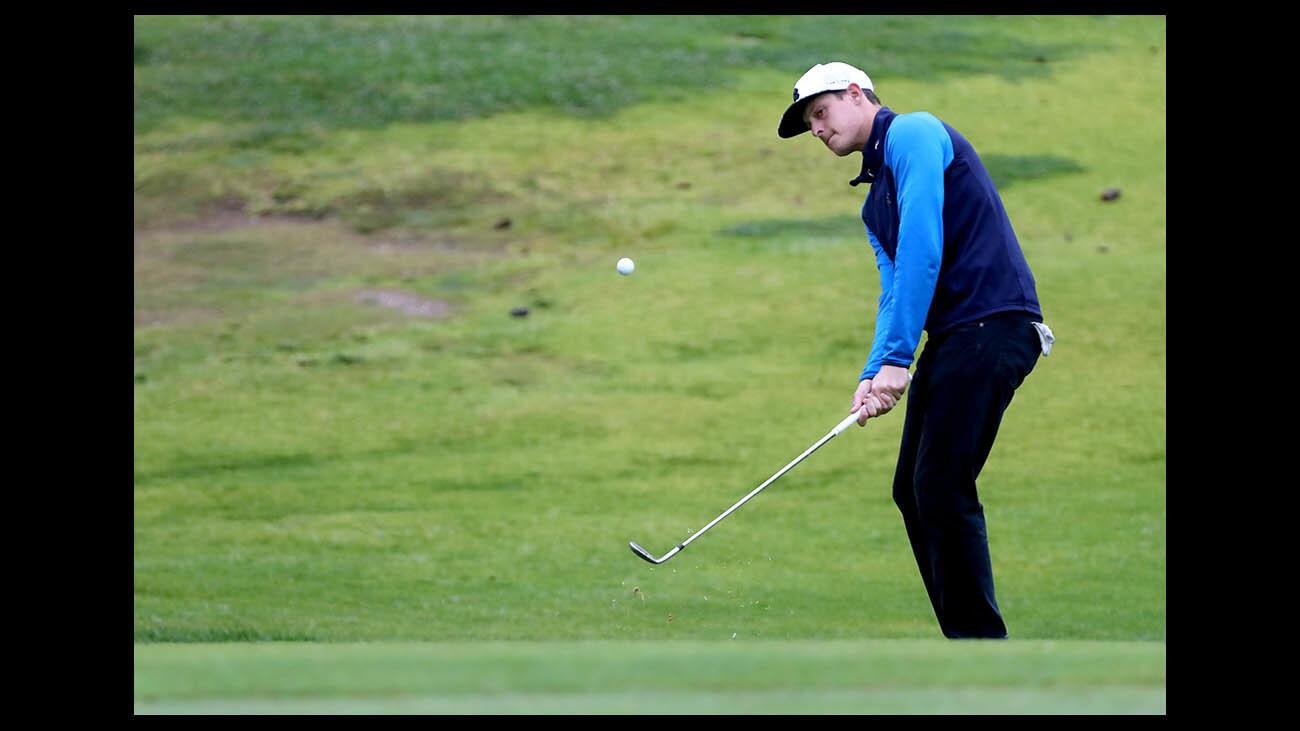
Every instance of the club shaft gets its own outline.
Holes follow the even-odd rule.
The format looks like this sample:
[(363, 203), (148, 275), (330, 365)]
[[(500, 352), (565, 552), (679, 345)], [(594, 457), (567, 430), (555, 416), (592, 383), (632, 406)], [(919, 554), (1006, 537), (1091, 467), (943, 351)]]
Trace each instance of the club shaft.
[(773, 482), (779, 478), (839, 433), (838, 429), (830, 432), (748, 494), (708, 524), (680, 544), (680, 548), (684, 548), (730, 514), (748, 501)]

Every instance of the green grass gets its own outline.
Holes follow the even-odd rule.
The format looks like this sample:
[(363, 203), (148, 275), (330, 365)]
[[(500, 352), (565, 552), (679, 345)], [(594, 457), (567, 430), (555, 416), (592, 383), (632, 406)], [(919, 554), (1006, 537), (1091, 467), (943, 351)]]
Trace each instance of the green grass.
[[(1048, 64), (1110, 45), (1111, 35), (1125, 26), (1105, 19), (1082, 19), (1067, 37), (1034, 37), (1054, 20), (1017, 17), (881, 17), (833, 26), (814, 16), (531, 16), (299, 17), (136, 17), (134, 52), (136, 75), (135, 118), (138, 129), (151, 130), (167, 123), (181, 110), (192, 116), (256, 123), (231, 139), (242, 149), (315, 150), (310, 128), (343, 126), (372, 127), (402, 122), (475, 118), (500, 111), (546, 106), (582, 115), (603, 114), (650, 99), (677, 99), (727, 85), (737, 71), (757, 66), (783, 70), (817, 63), (816, 53), (853, 56), (885, 78), (933, 79), (957, 74), (994, 73), (1010, 80), (1048, 76)], [(866, 26), (875, 38), (868, 48), (861, 41)], [(819, 38), (815, 50), (806, 40), (814, 33)]]
[(636, 642), (391, 644), (136, 645), (134, 706), (137, 713), (463, 713), (467, 714), (570, 713), (765, 713), (898, 713), (1093, 714), (1164, 713), (1165, 652), (1163, 643), (1073, 642), (950, 643), (945, 641), (728, 642)]
[[(774, 472), (840, 420), (869, 347), (880, 279), (856, 214), (866, 190), (847, 186), (860, 161), (830, 157), (813, 139), (779, 140), (774, 131), (794, 78), (812, 63), (836, 57), (863, 65), (891, 109), (932, 111), (971, 139), (998, 181), (1059, 343), (1017, 393), (980, 482), (1000, 602), (1016, 647), (1075, 641), (1164, 643), (1165, 627), (1165, 25), (1162, 17), (863, 18), (873, 33), (809, 34), (811, 18), (546, 18), (272, 18), (138, 17), (135, 22), (134, 634), (138, 658), (176, 643), (521, 642), (718, 641), (922, 641), (939, 635), (890, 492), (902, 412), (838, 438), (665, 566), (652, 567), (632, 557), (627, 540), (664, 552)], [(912, 686), (892, 701), (843, 689), (797, 688), (829, 704), (936, 703), (935, 686)], [(444, 304), (445, 318), (411, 316), (361, 300), (371, 290), (395, 290)], [(401, 701), (425, 709), (471, 708), (432, 685)], [(631, 708), (633, 688), (606, 687), (583, 708)], [(677, 686), (665, 702), (708, 712), (714, 700)], [(1065, 703), (1011, 687), (997, 703)], [(507, 708), (549, 703), (521, 686)], [(620, 255), (638, 262), (631, 278), (613, 272)]]

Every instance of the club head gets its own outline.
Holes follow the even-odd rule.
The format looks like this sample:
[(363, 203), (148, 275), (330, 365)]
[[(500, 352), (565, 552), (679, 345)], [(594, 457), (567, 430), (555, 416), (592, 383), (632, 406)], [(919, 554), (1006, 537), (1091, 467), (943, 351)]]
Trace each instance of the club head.
[(629, 543), (632, 550), (636, 555), (649, 562), (658, 565), (667, 561), (684, 548), (684, 544), (680, 544), (662, 557), (656, 558), (640, 545), (633, 541)]
[(631, 550), (639, 557), (653, 564), (660, 564), (662, 561), (655, 558), (649, 552), (633, 540), (630, 544)]

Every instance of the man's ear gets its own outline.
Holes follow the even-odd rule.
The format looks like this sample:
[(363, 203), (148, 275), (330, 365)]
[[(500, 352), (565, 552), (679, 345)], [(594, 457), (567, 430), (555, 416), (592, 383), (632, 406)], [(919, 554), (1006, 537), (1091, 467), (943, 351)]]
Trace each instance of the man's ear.
[(860, 86), (855, 83), (851, 83), (847, 89), (852, 100), (855, 105), (859, 105), (865, 98), (865, 97)]

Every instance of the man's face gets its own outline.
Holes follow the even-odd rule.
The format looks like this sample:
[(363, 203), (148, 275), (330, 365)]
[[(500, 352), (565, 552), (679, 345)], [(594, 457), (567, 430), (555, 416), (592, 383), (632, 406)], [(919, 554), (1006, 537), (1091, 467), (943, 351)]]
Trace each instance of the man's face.
[(861, 150), (870, 136), (871, 118), (867, 113), (873, 107), (854, 85), (841, 95), (835, 92), (827, 92), (814, 97), (805, 107), (803, 116), (812, 134), (820, 139), (832, 152), (841, 157)]

